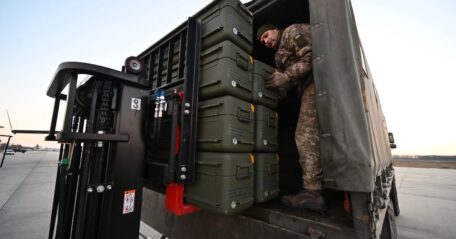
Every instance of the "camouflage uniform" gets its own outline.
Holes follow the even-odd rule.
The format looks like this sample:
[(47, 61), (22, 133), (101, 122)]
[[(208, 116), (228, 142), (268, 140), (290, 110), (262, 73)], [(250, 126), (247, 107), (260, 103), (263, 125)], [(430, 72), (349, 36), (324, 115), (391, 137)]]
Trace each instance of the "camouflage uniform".
[(311, 37), (310, 25), (304, 24), (295, 24), (288, 27), (279, 35), (280, 41), (275, 57), (276, 64), (279, 70), (287, 75), (290, 79), (291, 86), (298, 87), (299, 92), (305, 91), (302, 94), (300, 111), (295, 133), (295, 139), (300, 158), (299, 160), (303, 173), (303, 184), (305, 189), (312, 190), (321, 190), (322, 186), (321, 182), (322, 176), (322, 170), (320, 160), (320, 148), (318, 124), (315, 95), (315, 86), (311, 72), (312, 62)]

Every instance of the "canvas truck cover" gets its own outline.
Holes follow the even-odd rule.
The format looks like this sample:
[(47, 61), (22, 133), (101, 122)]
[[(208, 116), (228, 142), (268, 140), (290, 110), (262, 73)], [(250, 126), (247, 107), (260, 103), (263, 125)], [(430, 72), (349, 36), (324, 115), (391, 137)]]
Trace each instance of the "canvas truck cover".
[(370, 192), (374, 190), (374, 180), (381, 170), (391, 163), (391, 155), (385, 121), (380, 104), (359, 39), (351, 4), (349, 0), (309, 0), (310, 16), (310, 22), (312, 29), (313, 61), (313, 71), (317, 92), (317, 104), (318, 114), (321, 131), (321, 157), (326, 187), (339, 190), (365, 192)]

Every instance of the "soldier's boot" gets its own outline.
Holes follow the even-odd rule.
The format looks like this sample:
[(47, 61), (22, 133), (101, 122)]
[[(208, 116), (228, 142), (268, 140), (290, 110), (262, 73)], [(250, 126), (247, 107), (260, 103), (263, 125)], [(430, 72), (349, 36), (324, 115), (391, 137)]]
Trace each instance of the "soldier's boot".
[(304, 190), (298, 193), (281, 197), (281, 201), (285, 206), (293, 208), (303, 209), (307, 209), (319, 212), (324, 212), (326, 209), (325, 201), (323, 196), (321, 192), (321, 190), (310, 190), (304, 189)]

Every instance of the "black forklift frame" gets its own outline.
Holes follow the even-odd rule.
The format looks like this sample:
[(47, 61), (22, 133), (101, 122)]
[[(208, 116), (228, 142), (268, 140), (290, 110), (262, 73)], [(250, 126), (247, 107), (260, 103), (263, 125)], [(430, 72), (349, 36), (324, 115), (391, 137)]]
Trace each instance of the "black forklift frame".
[[(91, 64), (78, 62), (66, 62), (61, 64), (60, 64), (48, 89), (47, 94), (50, 97), (55, 98), (55, 101), (50, 130), (46, 140), (51, 141), (56, 140), (60, 142), (71, 142), (75, 140), (94, 141), (115, 141), (126, 142), (129, 140), (129, 136), (125, 134), (104, 134), (82, 133), (74, 133), (71, 128), (72, 126), (73, 108), (75, 101), (77, 85), (77, 75), (82, 74), (105, 77), (116, 80), (120, 80), (131, 84), (135, 84), (141, 87), (148, 87), (139, 77), (139, 76), (127, 74), (108, 68)], [(67, 104), (62, 131), (58, 132), (55, 130), (60, 100), (64, 100), (67, 99)], [(61, 92), (67, 85), (69, 85), (69, 90), (68, 97)]]
[[(147, 84), (145, 84), (139, 76), (128, 74), (111, 69), (91, 64), (74, 62), (67, 62), (59, 65), (56, 73), (47, 93), (48, 96), (55, 98), (54, 109), (49, 133), (45, 140), (52, 141), (58, 141), (61, 145), (59, 157), (59, 164), (57, 168), (57, 177), (52, 208), (49, 238), (54, 238), (54, 230), (56, 225), (55, 238), (80, 238), (84, 237), (84, 225), (93, 225), (97, 219), (92, 217), (86, 217), (86, 222), (79, 221), (75, 226), (72, 221), (77, 221), (83, 218), (86, 200), (80, 200), (88, 193), (85, 187), (89, 186), (85, 176), (78, 179), (78, 175), (86, 175), (88, 172), (88, 167), (83, 167), (82, 173), (77, 171), (78, 165), (75, 165), (77, 160), (70, 160), (66, 163), (66, 159), (77, 159), (81, 157), (81, 143), (88, 142), (126, 142), (130, 140), (129, 134), (107, 134), (83, 133), (83, 123), (73, 117), (77, 86), (77, 77), (80, 73), (99, 77), (103, 79), (117, 80), (129, 85), (142, 89), (147, 89)], [(68, 100), (62, 131), (58, 132), (55, 130), (60, 100), (64, 100)], [(69, 84), (69, 90), (68, 97), (60, 92)], [(76, 197), (76, 184), (80, 185), (79, 195)], [(101, 207), (106, 209), (105, 203), (95, 204)], [(102, 230), (96, 235), (103, 235), (108, 231)], [(110, 163), (105, 170), (113, 170)], [(106, 218), (101, 217), (101, 225)], [(57, 214), (60, 219), (55, 223)], [(88, 163), (89, 159), (83, 162)]]
[[(162, 39), (162, 44), (152, 47), (138, 56), (142, 60), (146, 63), (146, 67), (149, 71), (146, 76), (152, 89), (153, 94), (183, 85), (183, 94), (178, 95), (179, 92), (171, 93), (170, 108), (171, 112), (168, 112), (171, 117), (171, 139), (167, 170), (163, 183), (168, 184), (168, 183), (189, 184), (194, 182), (195, 178), (196, 137), (197, 129), (198, 100), (199, 82), (201, 38), (201, 25), (195, 18), (190, 17), (187, 22), (186, 26)], [(174, 56), (174, 46), (179, 41), (179, 53), (177, 61), (177, 80), (172, 81), (172, 76)], [(154, 121), (154, 139), (156, 144), (160, 140), (161, 118), (156, 118)], [(180, 124), (180, 133), (179, 152), (176, 158), (174, 150), (176, 147), (176, 134), (178, 126), (178, 121)], [(153, 70), (155, 57), (157, 60), (157, 69), (156, 84), (154, 88), (153, 84)], [(165, 62), (165, 48), (168, 53), (166, 62), (167, 67), (166, 72), (166, 78), (163, 78), (162, 73)]]
[[(139, 213), (141, 209), (142, 192), (138, 191), (139, 202), (135, 199), (135, 220), (130, 220), (134, 225), (123, 225), (129, 230), (123, 230), (121, 235), (114, 235), (107, 227), (117, 214), (109, 212), (112, 202), (104, 197), (97, 198), (98, 202), (94, 201), (86, 196), (91, 193), (89, 189), (97, 188), (101, 185), (108, 191), (115, 190), (114, 185), (123, 183), (118, 181), (106, 182), (92, 186), (85, 175), (91, 175), (88, 165), (90, 157), (81, 161), (86, 151), (82, 151), (82, 143), (92, 145), (99, 143), (107, 147), (94, 156), (100, 158), (107, 156), (108, 160), (102, 170), (106, 172), (121, 170), (115, 168), (115, 164), (109, 162), (109, 158), (114, 156), (119, 150), (117, 144), (109, 144), (114, 143), (128, 142), (128, 144), (135, 144), (144, 140), (140, 134), (134, 135), (119, 132), (109, 133), (83, 132), (84, 122), (74, 115), (76, 99), (78, 74), (90, 75), (103, 82), (114, 81), (131, 86), (130, 91), (136, 88), (145, 91), (150, 90), (150, 84), (141, 74), (134, 75), (95, 65), (77, 62), (66, 62), (60, 64), (46, 94), (55, 99), (50, 130), (41, 132), (48, 133), (45, 140), (52, 141), (57, 141), (61, 144), (54, 195), (49, 232), (49, 238), (57, 238), (82, 238), (87, 236), (91, 238), (113, 238), (136, 237), (139, 232)], [(179, 118), (181, 125), (179, 154), (173, 168), (186, 166), (186, 180), (174, 174), (174, 182), (181, 183), (188, 183), (194, 181), (194, 163), (196, 142), (197, 110), (199, 78), (200, 23), (189, 17), (185, 34), (181, 34), (181, 50), (185, 48), (185, 56), (182, 51), (180, 58), (180, 66), (183, 78), (178, 81), (183, 82), (184, 88), (179, 114), (174, 116)], [(55, 130), (60, 100), (67, 100), (66, 112), (64, 116), (63, 129), (59, 132)], [(116, 156), (116, 160), (124, 161), (128, 164), (139, 164), (138, 160), (133, 162), (122, 153)], [(99, 213), (94, 216), (87, 209), (89, 199), (92, 204)], [(90, 118), (94, 117), (95, 104), (92, 102)], [(126, 180), (130, 176), (116, 176), (117, 180)], [(62, 90), (68, 85), (68, 95), (63, 95)], [(147, 112), (149, 106), (143, 106), (142, 111)], [(113, 192), (108, 192), (108, 198), (113, 196)], [(131, 166), (137, 169), (143, 167), (142, 166)], [(143, 184), (138, 182), (141, 189)], [(144, 164), (143, 157), (140, 164)], [(167, 59), (172, 62), (172, 58)], [(173, 132), (177, 129), (173, 127)], [(139, 172), (137, 177), (141, 177)]]
[[(201, 28), (199, 23), (191, 17), (188, 22), (187, 31), (187, 44), (185, 57), (186, 61), (184, 84), (184, 110), (181, 116), (181, 137), (180, 148), (181, 152), (177, 162), (179, 170), (184, 165), (187, 169), (187, 181), (177, 176), (177, 183), (193, 183), (195, 176), (194, 170), (195, 166), (196, 144), (198, 104), (199, 81), (200, 61), (200, 48)], [(168, 67), (168, 72), (169, 72), (172, 67)], [(178, 63), (183, 65), (183, 62)], [(168, 60), (172, 62), (169, 58)]]

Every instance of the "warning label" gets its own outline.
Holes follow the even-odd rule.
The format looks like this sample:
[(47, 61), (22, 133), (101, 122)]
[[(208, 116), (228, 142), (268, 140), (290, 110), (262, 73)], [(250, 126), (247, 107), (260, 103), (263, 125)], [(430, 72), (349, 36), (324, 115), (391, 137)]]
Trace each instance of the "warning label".
[(134, 211), (135, 191), (136, 190), (129, 190), (124, 192), (124, 197), (123, 210), (123, 214), (125, 214), (130, 213)]

